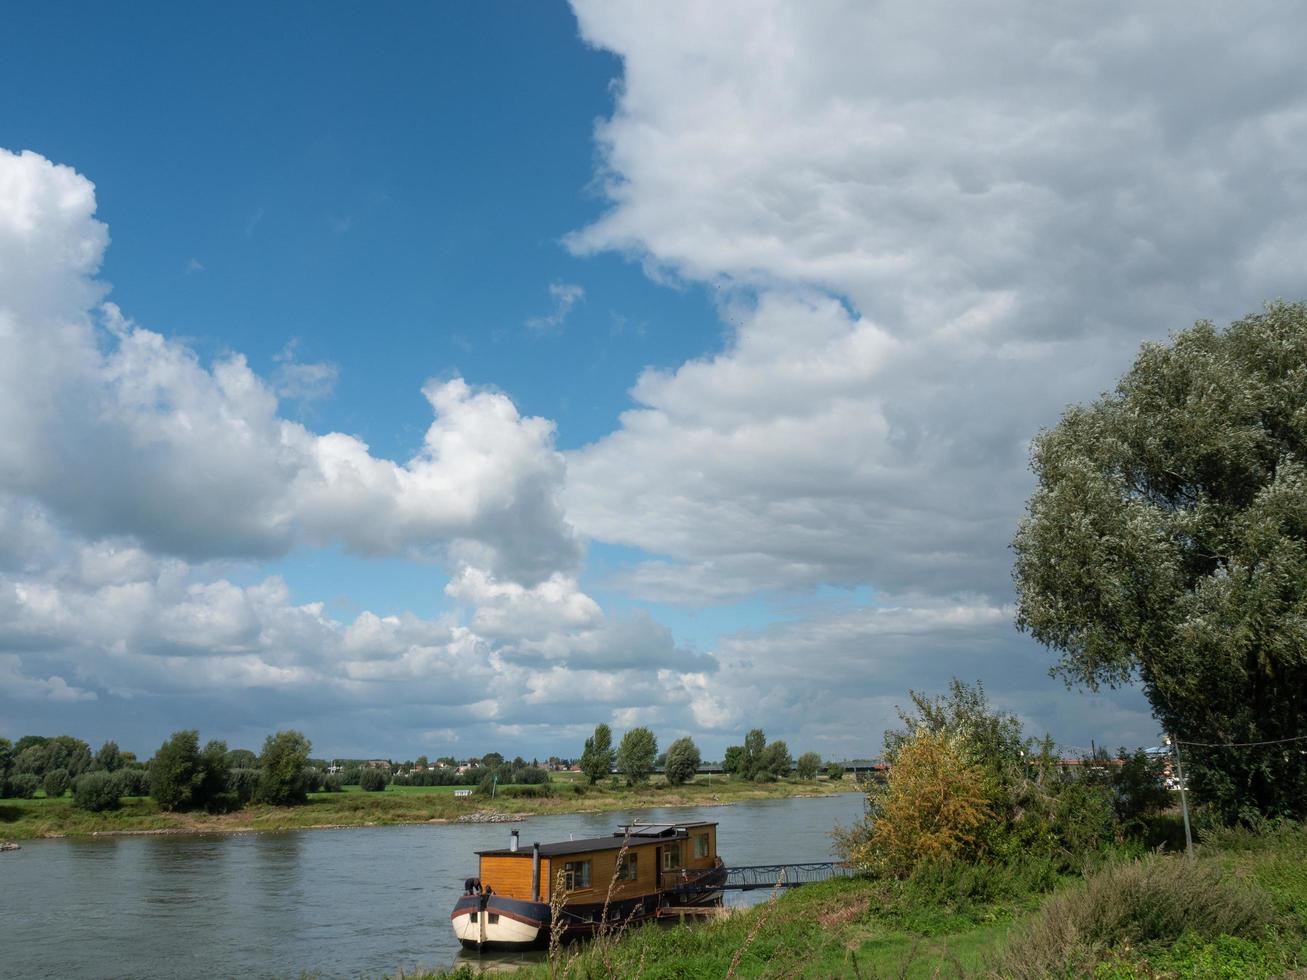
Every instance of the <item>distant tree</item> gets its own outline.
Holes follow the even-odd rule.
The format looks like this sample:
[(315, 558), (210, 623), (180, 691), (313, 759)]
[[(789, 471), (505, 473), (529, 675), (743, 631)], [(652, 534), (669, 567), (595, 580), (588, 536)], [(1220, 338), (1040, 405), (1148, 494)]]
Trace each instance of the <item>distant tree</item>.
[(762, 766), (763, 755), (766, 745), (766, 738), (762, 729), (753, 729), (746, 736), (744, 744), (744, 757), (742, 765), (742, 775), (751, 779)]
[(227, 752), (225, 760), (229, 769), (247, 768), (253, 769), (258, 767), (258, 757), (252, 750), (237, 748)]
[(330, 793), (343, 792), (343, 782), (341, 774), (337, 773), (329, 773), (324, 776), (323, 783), (323, 791)]
[(197, 730), (182, 730), (175, 733), (163, 743), (150, 763), (149, 772), (150, 794), (162, 810), (179, 811), (190, 809), (197, 805), (196, 792), (204, 777), (201, 765)]
[(302, 733), (294, 730), (277, 732), (266, 739), (260, 759), (261, 774), (256, 798), (261, 802), (282, 806), (303, 804), (307, 800), (304, 772), (307, 767), (311, 744)]
[(821, 768), (821, 760), (819, 754), (810, 751), (801, 755), (796, 762), (795, 770), (798, 778), (804, 780), (814, 780)]
[(580, 763), (581, 769), (591, 786), (608, 775), (614, 764), (614, 751), (612, 747), (612, 736), (610, 726), (601, 723), (595, 729), (594, 735), (586, 740)]
[(841, 763), (831, 761), (826, 764), (826, 774), (829, 780), (843, 780), (845, 773), (845, 766)]
[(231, 768), (227, 760), (228, 752), (226, 742), (219, 740), (210, 740), (200, 754), (199, 763), (199, 778), (192, 802), (197, 807), (201, 806), (213, 813), (229, 812), (238, 808), (243, 802), (231, 785)]
[(484, 755), (480, 760), (483, 767), (494, 769), (504, 764), (504, 758), (502, 754), (497, 752), (491, 752)]
[(1171, 795), (1164, 785), (1161, 760), (1152, 758), (1141, 749), (1131, 753), (1123, 747), (1117, 753), (1123, 764), (1116, 768), (1112, 778), (1113, 805), (1119, 820), (1126, 824), (1139, 821), (1172, 805)]
[(673, 742), (668, 748), (665, 758), (665, 778), (670, 785), (679, 785), (693, 780), (701, 761), (700, 751), (691, 738), (683, 737)]
[(116, 809), (120, 807), (123, 784), (118, 773), (102, 769), (98, 769), (78, 776), (73, 785), (74, 805), (80, 809), (96, 812)]
[(723, 771), (729, 774), (745, 777), (745, 750), (743, 746), (731, 746), (725, 752), (722, 764)]
[(13, 745), (8, 739), (0, 738), (0, 782), (3, 782), (12, 769), (15, 752)]
[(43, 744), (49, 740), (46, 736), (32, 735), (25, 735), (20, 737), (14, 747), (15, 754), (21, 753), (33, 746), (38, 746)]
[(149, 795), (149, 784), (147, 771), (143, 768), (130, 767), (117, 770), (113, 775), (118, 783), (120, 796), (127, 797), (145, 797)]
[(782, 740), (778, 740), (767, 745), (763, 751), (757, 767), (757, 771), (763, 771), (776, 778), (788, 777), (793, 767), (793, 760), (786, 743)]
[(425, 755), (421, 755), (414, 761), (414, 767), (418, 769), (425, 770), (429, 764), (427, 757)]
[(623, 737), (617, 752), (617, 768), (625, 775), (628, 786), (643, 782), (652, 770), (658, 750), (655, 736), (649, 728), (641, 726), (628, 731)]
[(385, 772), (377, 768), (367, 768), (360, 771), (359, 784), (364, 791), (373, 792), (385, 791), (388, 779)]
[(7, 795), (12, 798), (21, 799), (31, 799), (41, 786), (41, 779), (32, 773), (17, 773), (10, 776), (7, 782)]
[(61, 798), (70, 788), (71, 780), (67, 770), (61, 768), (51, 770), (44, 776), (43, 785), (47, 798), (56, 799)]
[(261, 773), (260, 769), (242, 767), (229, 770), (227, 779), (228, 791), (233, 795), (236, 806), (243, 806), (252, 801), (258, 789)]
[(89, 744), (66, 734), (51, 738), (42, 738), (28, 735), (18, 741), (23, 748), (17, 751), (14, 763), (15, 772), (28, 772), (41, 777), (54, 769), (64, 768), (72, 777), (89, 769), (93, 761)]
[(116, 742), (110, 740), (105, 742), (97, 752), (94, 758), (93, 769), (109, 772), (113, 772), (123, 767), (124, 763), (122, 755)]

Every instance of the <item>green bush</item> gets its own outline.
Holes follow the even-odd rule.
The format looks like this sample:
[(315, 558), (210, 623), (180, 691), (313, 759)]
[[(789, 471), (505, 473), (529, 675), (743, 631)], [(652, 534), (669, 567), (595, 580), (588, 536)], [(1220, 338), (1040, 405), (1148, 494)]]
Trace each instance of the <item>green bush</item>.
[(21, 799), (32, 799), (41, 785), (41, 779), (32, 773), (18, 773), (8, 778), (5, 795), (10, 798)]
[(342, 775), (338, 773), (329, 773), (324, 776), (322, 786), (322, 791), (330, 793), (335, 793), (342, 792), (344, 784)]
[(373, 792), (384, 791), (388, 782), (387, 775), (381, 769), (373, 768), (368, 768), (361, 771), (359, 779), (359, 785), (364, 791)]
[(56, 799), (63, 797), (70, 787), (71, 782), (68, 771), (62, 768), (56, 768), (47, 773), (42, 784), (47, 798)]
[(74, 804), (81, 809), (97, 812), (117, 809), (120, 805), (120, 793), (121, 781), (112, 773), (102, 770), (96, 770), (77, 777), (73, 785)]
[(143, 768), (130, 767), (118, 769), (112, 773), (118, 781), (120, 795), (126, 797), (144, 797), (149, 795), (149, 784), (147, 772)]
[(765, 783), (773, 783), (777, 781), (777, 776), (767, 770), (760, 770), (753, 775), (752, 782), (761, 784)]
[(1151, 856), (1139, 861), (1110, 865), (1087, 880), (1084, 886), (1057, 894), (1048, 900), (1034, 919), (1010, 940), (1000, 971), (1002, 975), (1021, 978), (1092, 974), (1094, 964), (1107, 958), (1113, 949), (1171, 945), (1188, 933), (1204, 940), (1227, 936), (1258, 938), (1273, 921), (1273, 910), (1268, 896), (1258, 888), (1226, 879), (1217, 865), (1180, 858)]

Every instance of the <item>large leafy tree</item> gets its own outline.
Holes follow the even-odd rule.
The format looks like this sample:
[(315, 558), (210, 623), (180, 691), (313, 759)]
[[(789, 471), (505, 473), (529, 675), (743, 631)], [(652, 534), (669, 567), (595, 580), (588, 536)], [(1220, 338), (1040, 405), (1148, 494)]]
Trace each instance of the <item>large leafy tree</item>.
[(657, 753), (657, 743), (653, 732), (648, 727), (637, 727), (625, 733), (617, 752), (617, 768), (625, 775), (628, 785), (633, 785), (643, 782), (653, 769)]
[(295, 730), (286, 730), (267, 737), (260, 758), (260, 776), (255, 795), (259, 801), (275, 805), (297, 805), (306, 802), (307, 796), (306, 772), (312, 743), (300, 732)]
[(1249, 812), (1302, 815), (1307, 811), (1307, 743), (1277, 741), (1307, 734), (1307, 456), (1307, 305), (1275, 303), (1221, 331), (1205, 321), (1161, 344), (1147, 344), (1113, 392), (1086, 406), (1073, 407), (1034, 443), (1033, 466), (1039, 482), (1014, 542), (1019, 626), (1061, 653), (1059, 669), (1071, 683), (1118, 685), (1139, 678), (1162, 725), (1183, 743), (1222, 743), (1222, 747), (1185, 746), (1186, 766), (1195, 793), (1230, 817)]
[(674, 741), (667, 750), (664, 771), (667, 782), (672, 785), (679, 785), (693, 780), (701, 762), (700, 751), (691, 738), (684, 737)]
[(588, 781), (592, 785), (608, 775), (614, 764), (614, 751), (612, 747), (612, 736), (610, 726), (601, 723), (596, 728), (593, 736), (585, 741), (584, 749), (580, 761), (580, 766)]

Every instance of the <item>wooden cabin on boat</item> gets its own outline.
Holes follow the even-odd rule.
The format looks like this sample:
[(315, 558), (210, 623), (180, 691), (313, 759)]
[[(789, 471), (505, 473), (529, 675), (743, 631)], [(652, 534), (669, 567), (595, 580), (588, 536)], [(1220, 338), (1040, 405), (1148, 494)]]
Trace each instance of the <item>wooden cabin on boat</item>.
[(584, 935), (598, 930), (607, 905), (608, 920), (613, 924), (639, 921), (656, 915), (661, 908), (719, 903), (726, 870), (717, 853), (716, 822), (694, 822), (679, 824), (634, 824), (620, 827), (610, 836), (520, 847), (514, 830), (509, 848), (478, 852), (478, 875), (465, 881), (465, 892), (451, 915), (454, 931), (464, 945), (476, 948), (520, 948), (547, 944), (552, 920), (551, 900), (559, 897), (564, 936)]

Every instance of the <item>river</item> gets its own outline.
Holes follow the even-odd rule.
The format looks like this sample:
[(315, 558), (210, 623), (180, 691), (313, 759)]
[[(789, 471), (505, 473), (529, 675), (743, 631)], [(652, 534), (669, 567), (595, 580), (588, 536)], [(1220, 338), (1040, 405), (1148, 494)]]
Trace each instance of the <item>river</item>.
[[(0, 976), (77, 978), (298, 977), (306, 971), (325, 978), (371, 976), (422, 966), (446, 967), (464, 956), (453, 937), (447, 916), (467, 876), (475, 872), (474, 850), (506, 846), (510, 829), (519, 827), (523, 844), (607, 834), (626, 822), (718, 821), (720, 852), (727, 863), (739, 865), (830, 860), (830, 828), (856, 820), (862, 812), (862, 795), (851, 793), (827, 797), (749, 802), (722, 807), (658, 809), (537, 817), (514, 824), (447, 824), (210, 835), (130, 836), (24, 842), (21, 850), (0, 855)], [(728, 901), (742, 903), (766, 899), (764, 892), (735, 893)]]

